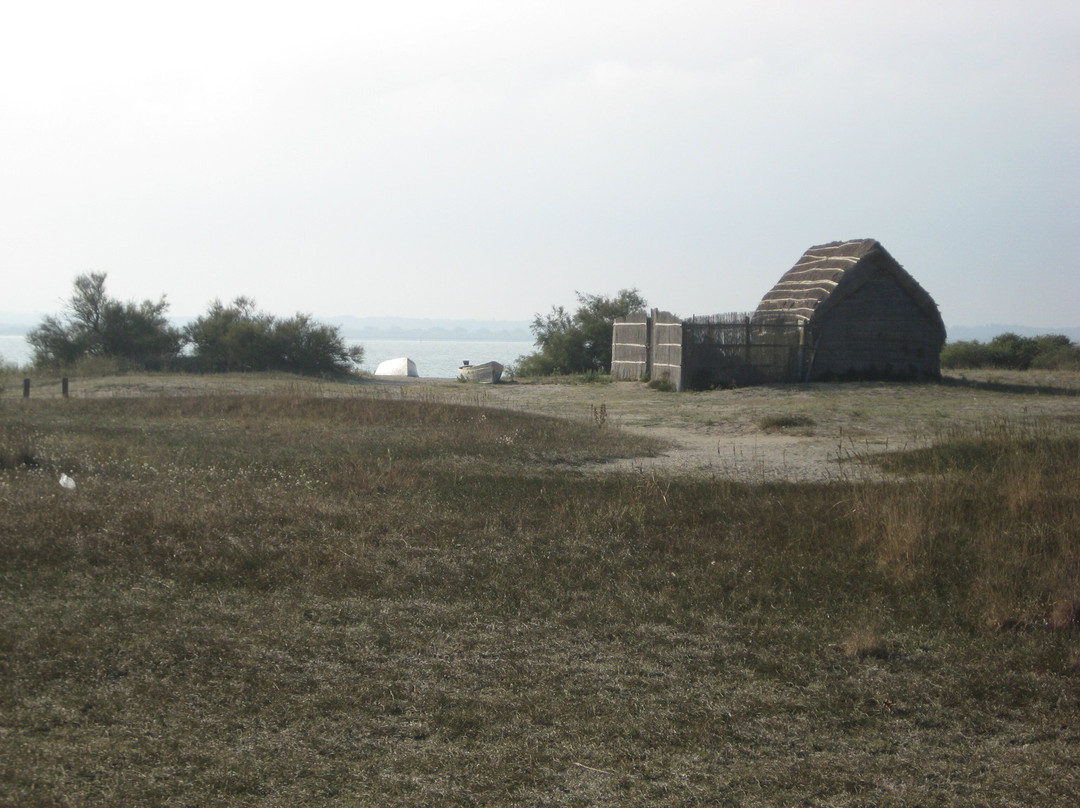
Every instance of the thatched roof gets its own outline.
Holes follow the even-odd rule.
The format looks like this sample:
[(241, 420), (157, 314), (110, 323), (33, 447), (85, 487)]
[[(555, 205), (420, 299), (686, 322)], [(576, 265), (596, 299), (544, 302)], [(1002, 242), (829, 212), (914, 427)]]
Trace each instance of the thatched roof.
[(855, 292), (870, 277), (875, 267), (888, 272), (930, 320), (939, 323), (944, 334), (944, 326), (936, 304), (930, 296), (875, 239), (844, 241), (811, 247), (762, 299), (754, 315), (755, 320), (796, 322), (811, 320)]

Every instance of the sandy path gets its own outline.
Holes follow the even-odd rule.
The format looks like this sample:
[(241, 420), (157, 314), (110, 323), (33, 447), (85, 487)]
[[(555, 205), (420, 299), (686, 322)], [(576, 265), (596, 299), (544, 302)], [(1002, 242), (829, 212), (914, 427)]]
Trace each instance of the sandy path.
[[(856, 456), (922, 445), (951, 432), (1007, 426), (1014, 428), (1054, 424), (1080, 433), (1080, 373), (1058, 375), (952, 379), (943, 384), (841, 383), (676, 393), (662, 393), (637, 383), (581, 385), (505, 384), (484, 388), (480, 395), (483, 403), (596, 422), (602, 410), (608, 424), (663, 440), (668, 448), (659, 456), (606, 463), (602, 468), (717, 475), (752, 480), (826, 481), (874, 476), (871, 466), (854, 461)], [(774, 427), (776, 420), (794, 424)]]
[(505, 385), (486, 393), (486, 403), (595, 422), (606, 415), (606, 424), (655, 438), (665, 443), (665, 449), (657, 456), (617, 460), (597, 466), (595, 470), (631, 470), (662, 473), (693, 473), (754, 480), (834, 480), (862, 473), (860, 465), (850, 462), (852, 452), (871, 448), (885, 437), (864, 435), (860, 446), (841, 444), (843, 424), (824, 426), (815, 422), (790, 428), (766, 429), (760, 425), (765, 417), (799, 413), (807, 402), (787, 400), (780, 391), (713, 391), (701, 393), (660, 393), (639, 384), (619, 384), (591, 386)]

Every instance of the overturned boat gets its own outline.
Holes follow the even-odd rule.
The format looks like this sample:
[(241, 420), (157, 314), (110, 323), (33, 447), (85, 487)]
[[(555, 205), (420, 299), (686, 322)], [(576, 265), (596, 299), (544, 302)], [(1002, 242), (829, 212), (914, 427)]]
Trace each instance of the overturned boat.
[(414, 377), (418, 377), (417, 367), (414, 361), (406, 357), (398, 357), (400, 358), (389, 359), (384, 361), (379, 364), (374, 374), (376, 376)]
[(494, 361), (490, 361), (477, 365), (473, 365), (466, 359), (459, 368), (459, 377), (463, 380), (482, 383), (499, 383), (504, 368), (502, 364)]

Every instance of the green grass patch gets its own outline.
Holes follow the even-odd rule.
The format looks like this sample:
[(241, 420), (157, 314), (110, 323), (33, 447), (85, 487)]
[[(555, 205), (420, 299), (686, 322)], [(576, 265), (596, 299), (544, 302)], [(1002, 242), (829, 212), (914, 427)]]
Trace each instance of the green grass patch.
[(892, 453), (875, 458), (873, 462), (882, 469), (897, 473), (913, 473), (1001, 475), (1017, 471), (1017, 467), (1073, 468), (1080, 464), (1080, 443), (1075, 436), (1061, 432), (1003, 430), (999, 432), (980, 430), (945, 438), (928, 447)]
[(760, 429), (767, 432), (788, 430), (795, 429), (805, 429), (814, 426), (815, 422), (812, 417), (802, 414), (777, 414), (764, 417), (757, 423)]

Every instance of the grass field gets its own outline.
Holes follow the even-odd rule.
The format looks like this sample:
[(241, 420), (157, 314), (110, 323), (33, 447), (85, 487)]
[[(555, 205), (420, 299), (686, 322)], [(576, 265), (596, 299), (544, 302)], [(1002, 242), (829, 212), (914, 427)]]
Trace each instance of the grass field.
[[(651, 805), (1074, 805), (1080, 786), (1080, 420), (1043, 389), (998, 391), (1019, 412), (1027, 395), (1038, 419), (949, 419), (949, 386), (933, 402), (935, 438), (917, 447), (861, 458), (887, 479), (798, 483), (595, 470), (602, 460), (651, 456), (664, 448), (646, 435), (617, 430), (619, 416), (570, 419), (493, 406), (473, 392), (299, 384), (265, 377), (245, 388), (181, 378), (170, 394), (133, 389), (129, 381), (100, 382), (91, 397), (0, 398), (0, 806)], [(657, 393), (672, 408), (696, 407), (693, 419), (736, 419), (766, 430), (817, 430), (837, 412), (864, 411), (840, 384), (767, 416), (700, 409), (703, 400)]]

